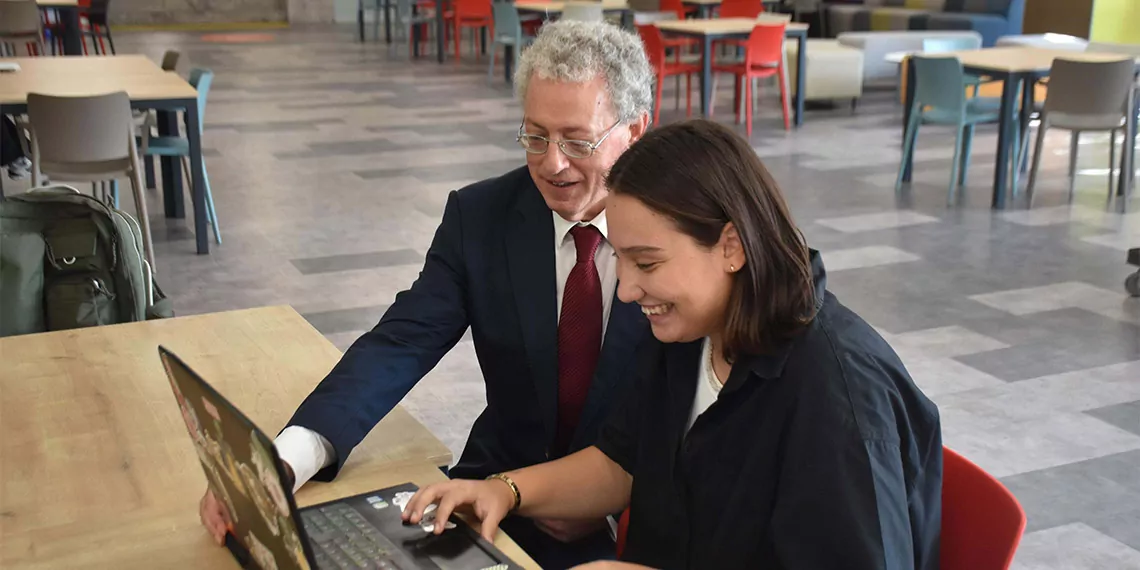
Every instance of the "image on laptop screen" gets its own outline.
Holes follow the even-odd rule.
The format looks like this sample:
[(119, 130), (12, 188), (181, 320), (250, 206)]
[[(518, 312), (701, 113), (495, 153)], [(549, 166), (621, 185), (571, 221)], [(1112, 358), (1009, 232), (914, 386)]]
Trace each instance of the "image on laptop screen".
[(162, 349), (161, 356), (183, 419), (214, 495), (225, 504), (232, 518), (231, 533), (244, 548), (252, 562), (263, 570), (308, 569), (307, 544), (297, 528), (291, 513), (297, 511), (291, 495), (281, 485), (280, 461), (271, 442), (244, 417), (215, 402), (225, 402), (207, 384), (196, 379), (191, 371), (174, 355)]

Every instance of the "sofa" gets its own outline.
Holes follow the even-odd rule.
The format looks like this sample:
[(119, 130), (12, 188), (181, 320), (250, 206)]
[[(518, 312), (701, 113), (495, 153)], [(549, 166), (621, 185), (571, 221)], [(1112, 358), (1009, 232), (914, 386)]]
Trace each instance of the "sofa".
[(1000, 37), (1021, 34), (1025, 0), (864, 0), (859, 4), (833, 2), (825, 4), (825, 22), (828, 35), (833, 37), (845, 32), (864, 31), (944, 30), (968, 30), (977, 32), (982, 36), (984, 48), (994, 46)]
[(841, 45), (863, 51), (863, 66), (864, 82), (868, 84), (897, 84), (899, 73), (899, 63), (887, 61), (886, 56), (894, 52), (912, 52), (923, 51), (925, 40), (932, 39), (958, 40), (968, 43), (973, 50), (982, 46), (982, 35), (972, 31), (886, 31), (882, 32), (846, 32), (839, 35), (837, 41)]

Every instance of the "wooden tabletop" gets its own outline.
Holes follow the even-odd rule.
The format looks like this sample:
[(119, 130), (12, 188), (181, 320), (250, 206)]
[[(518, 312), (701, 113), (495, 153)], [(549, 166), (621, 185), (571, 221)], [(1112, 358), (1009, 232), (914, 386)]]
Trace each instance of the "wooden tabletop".
[(124, 90), (132, 100), (179, 100), (197, 98), (197, 92), (188, 82), (176, 74), (163, 71), (159, 66), (144, 56), (70, 56), (66, 57), (0, 58), (0, 62), (16, 62), (20, 67), (20, 71), (0, 73), (0, 104), (24, 104), (28, 93), (74, 96), (96, 95)]
[[(657, 21), (653, 23), (664, 32), (689, 35), (710, 36), (727, 36), (746, 35), (750, 33), (756, 25), (767, 23), (763, 14), (759, 19), (745, 18), (724, 18)], [(803, 23), (797, 23), (791, 22), (787, 24), (787, 31), (806, 31), (810, 25)], [(780, 23), (781, 19), (771, 19), (770, 23)]]
[[(723, 0), (683, 0), (683, 4), (687, 5), (702, 6), (718, 6), (722, 4)], [(761, 0), (762, 4), (778, 4), (782, 2), (782, 0)]]
[(964, 67), (995, 72), (1018, 73), (1042, 73), (1050, 70), (1053, 60), (1059, 58), (1078, 61), (1095, 62), (1117, 61), (1127, 58), (1127, 55), (1097, 52), (1079, 52), (1068, 50), (1018, 46), (1010, 46), (951, 52), (937, 55), (954, 56), (958, 57)]
[[(183, 567), (204, 567), (198, 560), (233, 563), (212, 548), (198, 522), (197, 503), (206, 487), (205, 479), (156, 352), (159, 343), (170, 348), (271, 436), (275, 436), (304, 398), (340, 358), (340, 352), (290, 307), (274, 307), (0, 339), (0, 509), (0, 568), (127, 567)], [(408, 481), (428, 483), (451, 458), (448, 448), (399, 406), (376, 427), (349, 458), (335, 484), (309, 484), (296, 497), (301, 505)], [(395, 469), (419, 464), (415, 479)]]
[(37, 0), (37, 4), (42, 8), (63, 8), (78, 7), (78, 0)]
[[(599, 2), (573, 2), (551, 1), (532, 1), (516, 1), (515, 4), (517, 10), (524, 12), (530, 12), (561, 13), (565, 4), (571, 3), (586, 4), (595, 4)], [(602, 0), (603, 11), (618, 11), (630, 9), (627, 0)]]

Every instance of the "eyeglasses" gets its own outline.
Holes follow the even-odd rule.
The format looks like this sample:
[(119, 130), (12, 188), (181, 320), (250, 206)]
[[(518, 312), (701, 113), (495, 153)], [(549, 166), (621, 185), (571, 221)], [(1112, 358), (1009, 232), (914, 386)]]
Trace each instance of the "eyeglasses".
[(580, 159), (589, 158), (606, 139), (623, 121), (620, 119), (606, 131), (596, 143), (582, 140), (552, 140), (543, 136), (525, 133), (521, 124), (516, 140), (528, 154), (544, 154), (548, 151), (550, 143), (555, 143), (567, 157)]

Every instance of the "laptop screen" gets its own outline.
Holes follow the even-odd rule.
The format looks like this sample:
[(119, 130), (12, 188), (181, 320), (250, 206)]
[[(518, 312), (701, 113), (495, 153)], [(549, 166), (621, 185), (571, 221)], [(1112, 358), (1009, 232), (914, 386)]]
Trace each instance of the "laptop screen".
[(307, 544), (295, 524), (296, 505), (281, 483), (284, 479), (276, 451), (268, 437), (169, 351), (160, 346), (160, 355), (180, 410), (211, 489), (216, 497), (226, 505), (232, 520), (231, 534), (245, 549), (251, 562), (261, 569), (310, 569), (306, 554)]

